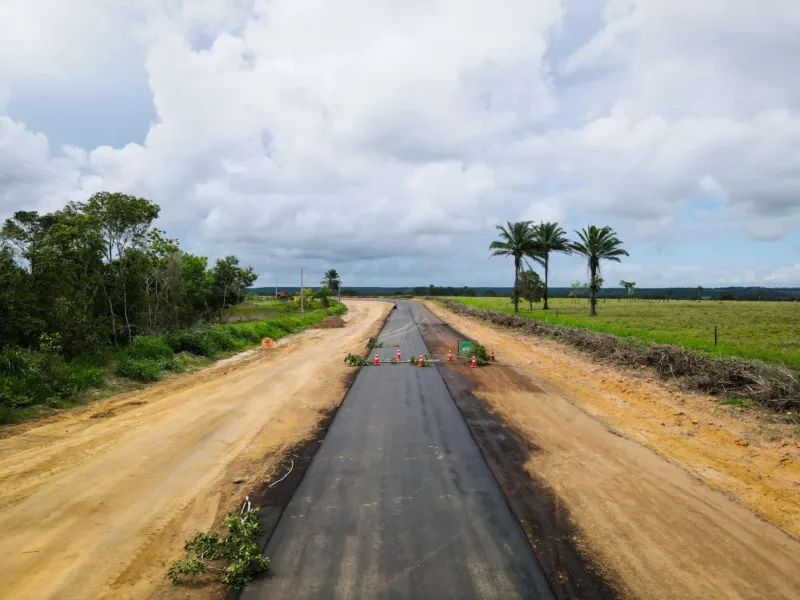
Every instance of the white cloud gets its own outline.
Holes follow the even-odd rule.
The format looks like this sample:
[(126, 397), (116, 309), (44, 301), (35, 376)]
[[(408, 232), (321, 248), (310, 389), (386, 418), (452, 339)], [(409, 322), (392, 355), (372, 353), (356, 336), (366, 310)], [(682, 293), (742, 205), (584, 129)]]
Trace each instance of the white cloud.
[[(463, 277), (493, 273), (497, 263), (483, 264), (494, 223), (511, 219), (560, 220), (568, 231), (593, 219), (611, 223), (630, 242), (654, 241), (663, 245), (723, 227), (742, 230), (756, 240), (776, 240), (796, 232), (800, 218), (800, 7), (791, 0), (740, 0), (734, 10), (723, 0), (608, 0), (601, 25), (568, 55), (548, 54), (571, 0), (509, 1), (501, 7), (487, 0), (417, 2), (290, 0), (111, 1), (9, 0), (0, 7), (0, 114), (18, 82), (123, 77), (131, 59), (144, 60), (157, 117), (142, 144), (55, 149), (44, 136), (7, 117), (0, 117), (0, 146), (58, 176), (54, 177), (0, 153), (0, 213), (24, 206), (48, 209), (93, 190), (110, 189), (146, 195), (162, 205), (162, 227), (179, 232), (185, 246), (213, 254), (238, 253), (266, 273), (277, 258), (289, 267), (302, 261), (346, 262), (354, 277), (374, 277), (368, 261), (400, 256), (409, 272), (439, 269), (430, 262), (455, 251), (467, 259), (449, 271)], [(678, 227), (690, 198), (707, 197), (714, 203)]]

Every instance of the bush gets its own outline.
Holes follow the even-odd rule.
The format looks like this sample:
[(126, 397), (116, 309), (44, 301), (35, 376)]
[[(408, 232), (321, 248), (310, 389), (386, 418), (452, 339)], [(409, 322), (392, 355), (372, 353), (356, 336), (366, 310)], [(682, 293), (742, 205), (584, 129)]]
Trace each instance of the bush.
[[(0, 351), (0, 404), (4, 409), (0, 418), (0, 422), (13, 422), (20, 419), (19, 409), (37, 405), (62, 406), (66, 400), (73, 398), (78, 390), (82, 389), (80, 373), (77, 380), (72, 368), (60, 356), (14, 347), (9, 347)], [(99, 374), (93, 373), (85, 377), (96, 380)]]
[(479, 366), (485, 366), (489, 364), (489, 355), (486, 350), (484, 346), (477, 342), (474, 342), (474, 351), (476, 359), (476, 364)]
[(139, 359), (170, 360), (173, 355), (173, 350), (162, 337), (154, 337), (144, 336), (136, 338), (132, 344), (126, 349), (126, 353), (129, 357)]
[(0, 373), (28, 376), (34, 376), (38, 375), (38, 366), (40, 354), (15, 346), (11, 346), (3, 349), (0, 353)]
[(344, 362), (347, 365), (356, 367), (365, 366), (367, 363), (363, 357), (350, 353), (345, 357)]
[(132, 379), (137, 381), (148, 382), (156, 381), (162, 379), (163, 371), (171, 365), (172, 360), (168, 361), (156, 359), (144, 358), (135, 358), (125, 355), (119, 360), (116, 371), (118, 375)]
[(211, 327), (206, 330), (206, 335), (210, 342), (217, 352), (222, 351), (222, 352), (234, 350), (240, 345), (236, 343), (236, 340), (230, 327), (216, 325)]
[(226, 560), (228, 564), (221, 576), (222, 582), (230, 588), (236, 590), (242, 589), (258, 575), (266, 570), (270, 561), (261, 554), (258, 538), (260, 530), (258, 515), (259, 509), (255, 508), (242, 514), (230, 513), (224, 517), (223, 524), (227, 530), (227, 535), (221, 535), (215, 532), (199, 533), (193, 538), (185, 542), (184, 548), (187, 554), (183, 559), (173, 562), (168, 571), (168, 576), (173, 584), (178, 584), (182, 576), (192, 576), (207, 573), (208, 567), (205, 561), (216, 560)]
[(26, 379), (17, 375), (11, 375), (0, 377), (0, 404), (10, 408), (18, 408), (32, 405), (37, 402), (37, 398), (31, 394), (34, 390), (29, 389), (28, 383)]
[(212, 356), (216, 350), (210, 340), (205, 336), (203, 331), (199, 329), (194, 329), (170, 333), (165, 337), (165, 341), (175, 353), (184, 352), (202, 356)]
[(88, 389), (101, 387), (105, 384), (106, 376), (106, 372), (104, 368), (100, 367), (80, 365), (73, 365), (71, 373), (71, 382), (76, 391), (83, 391)]

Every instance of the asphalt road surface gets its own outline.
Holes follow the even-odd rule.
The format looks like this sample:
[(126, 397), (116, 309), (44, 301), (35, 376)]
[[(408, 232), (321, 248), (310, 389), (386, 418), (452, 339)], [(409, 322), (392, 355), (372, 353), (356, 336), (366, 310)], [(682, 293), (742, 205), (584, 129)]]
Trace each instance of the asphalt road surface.
[[(243, 594), (242, 599), (447, 598), (553, 598), (540, 566), (507, 502), (474, 442), (437, 369), (385, 364), (362, 369), (340, 408), (321, 447), (268, 543), (266, 553), (271, 561), (271, 576), (253, 583)], [(379, 338), (381, 362), (388, 363), (400, 346), (403, 360), (427, 352), (414, 320), (418, 305), (400, 301)]]

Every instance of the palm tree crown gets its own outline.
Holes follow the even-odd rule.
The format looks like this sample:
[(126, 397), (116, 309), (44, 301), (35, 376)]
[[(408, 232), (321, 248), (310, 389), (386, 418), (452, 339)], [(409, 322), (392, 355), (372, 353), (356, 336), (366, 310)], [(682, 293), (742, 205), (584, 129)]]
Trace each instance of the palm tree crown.
[(493, 250), (491, 256), (510, 256), (514, 258), (515, 273), (514, 284), (514, 298), (515, 312), (518, 312), (518, 297), (516, 293), (519, 275), (522, 265), (523, 257), (535, 255), (537, 248), (534, 236), (534, 228), (530, 221), (521, 221), (517, 222), (507, 222), (507, 226), (496, 225), (499, 232), (499, 239), (494, 241), (490, 244), (490, 250)]
[(338, 287), (340, 283), (340, 277), (338, 273), (335, 269), (330, 269), (325, 273), (321, 283), (327, 286), (330, 290), (334, 291), (338, 290)]
[(596, 296), (602, 282), (600, 264), (601, 260), (620, 262), (620, 257), (629, 255), (627, 251), (622, 248), (622, 242), (616, 237), (616, 233), (608, 226), (600, 228), (591, 224), (589, 227), (576, 232), (580, 240), (571, 243), (571, 250), (587, 258), (590, 275), (591, 316), (596, 316)]
[(536, 248), (536, 253), (531, 257), (544, 268), (545, 279), (544, 284), (544, 310), (549, 309), (548, 302), (548, 288), (549, 260), (551, 252), (560, 252), (568, 254), (572, 252), (571, 244), (566, 236), (566, 232), (555, 222), (543, 222), (534, 228), (534, 237)]

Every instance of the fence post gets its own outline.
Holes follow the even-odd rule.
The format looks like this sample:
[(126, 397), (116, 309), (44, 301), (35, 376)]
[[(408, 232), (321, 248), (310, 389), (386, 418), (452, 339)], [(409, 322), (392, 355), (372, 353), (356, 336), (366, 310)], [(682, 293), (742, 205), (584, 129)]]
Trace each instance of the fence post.
[(714, 345), (717, 346), (718, 336), (717, 327), (715, 324), (714, 333)]

